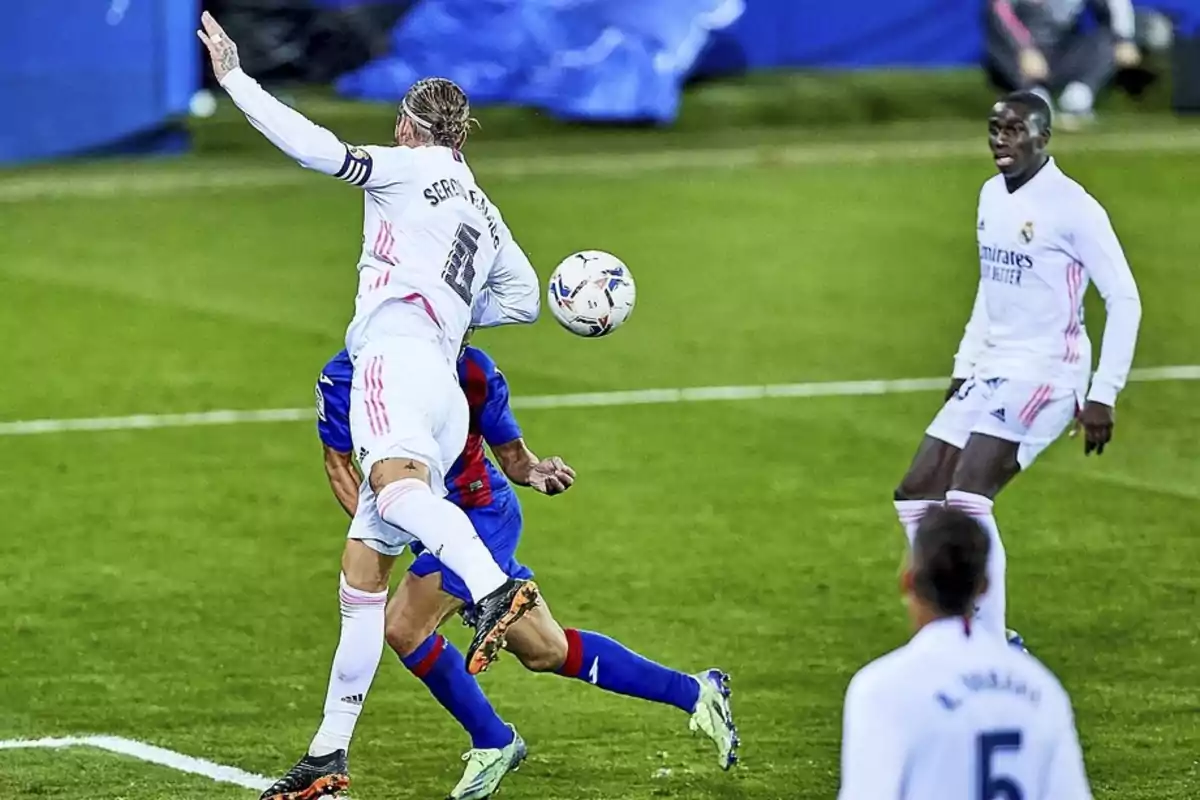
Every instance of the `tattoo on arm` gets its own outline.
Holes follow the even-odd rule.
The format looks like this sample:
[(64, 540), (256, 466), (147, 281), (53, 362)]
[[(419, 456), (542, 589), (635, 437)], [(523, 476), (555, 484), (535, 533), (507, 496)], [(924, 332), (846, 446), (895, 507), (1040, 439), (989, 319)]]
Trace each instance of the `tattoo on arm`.
[(221, 68), (226, 74), (238, 67), (238, 56), (235, 48), (230, 43), (221, 48), (220, 60)]

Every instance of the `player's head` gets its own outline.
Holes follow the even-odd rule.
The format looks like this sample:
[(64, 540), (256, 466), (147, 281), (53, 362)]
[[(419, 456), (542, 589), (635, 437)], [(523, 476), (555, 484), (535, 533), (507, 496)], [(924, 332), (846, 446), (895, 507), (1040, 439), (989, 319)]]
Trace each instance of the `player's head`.
[(435, 77), (420, 80), (409, 89), (399, 106), (395, 131), (395, 137), (398, 144), (411, 146), (432, 145), (456, 148), (462, 148), (474, 120), (470, 116), (470, 106), (466, 94), (456, 83), (448, 79)]
[(1033, 91), (1019, 91), (1007, 95), (993, 105), (988, 117), (989, 143), (998, 170), (1007, 177), (1017, 177), (1041, 166), (1051, 135), (1051, 110), (1047, 101)]
[(967, 616), (972, 612), (977, 599), (987, 588), (986, 568), (990, 546), (989, 538), (978, 522), (964, 512), (951, 508), (935, 507), (926, 514), (917, 528), (902, 577), (902, 586), (913, 623), (919, 627), (934, 619), (955, 616)]

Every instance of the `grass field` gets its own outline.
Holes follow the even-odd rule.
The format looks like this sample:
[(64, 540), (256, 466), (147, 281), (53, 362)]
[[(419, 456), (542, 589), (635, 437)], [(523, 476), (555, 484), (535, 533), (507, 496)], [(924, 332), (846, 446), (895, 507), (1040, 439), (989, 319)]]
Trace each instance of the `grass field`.
[[(904, 540), (892, 515), (891, 492), (940, 398), (926, 393), (525, 411), (520, 417), (537, 452), (565, 456), (581, 477), (563, 498), (525, 497), (527, 533), (521, 550), (562, 622), (603, 631), (664, 662), (690, 670), (717, 664), (732, 673), (745, 763), (724, 775), (681, 715), (548, 676), (529, 676), (509, 658), (482, 679), (498, 708), (530, 741), (531, 761), (502, 790), (509, 800), (832, 798), (836, 790), (841, 696), (852, 671), (907, 636), (893, 580)], [(991, 169), (980, 135), (950, 126), (932, 147), (922, 127), (843, 134), (849, 146), (783, 130), (735, 141), (642, 134), (574, 140), (573, 151), (544, 159), (536, 142), (479, 146), (474, 166), (543, 275), (567, 252), (596, 246), (624, 256), (639, 281), (639, 306), (628, 326), (607, 340), (575, 340), (544, 319), (530, 329), (491, 331), (477, 338), (503, 366), (517, 395), (945, 375), (974, 291), (974, 198)], [(293, 763), (317, 723), (337, 627), (336, 576), (345, 523), (324, 483), (312, 424), (285, 423), (0, 437), (0, 739), (112, 733), (274, 777)], [(256, 143), (232, 157), (207, 154), (169, 163), (79, 165), (0, 174), (1, 421), (307, 406), (317, 369), (338, 346), (352, 303), (361, 208), (356, 190), (294, 168)], [(1200, 382), (1134, 383), (1122, 397), (1115, 443), (1102, 459), (1084, 459), (1078, 443), (1059, 443), (998, 503), (1008, 549), (1010, 621), (1072, 691), (1097, 797), (1113, 800), (1193, 800), (1200, 795), (1200, 655), (1196, 620), (1200, 589)], [(1198, 131), (1167, 123), (1138, 136), (1062, 137), (1060, 163), (1106, 202), (1141, 283), (1145, 312), (1137, 366), (1200, 365)], [(386, 655), (353, 746), (354, 798), (439, 798), (456, 780), (466, 740), (409, 674)], [(254, 798), (255, 792), (92, 749), (0, 750), (4, 798)], [(1098, 341), (1104, 313), (1090, 297), (1091, 336)]]

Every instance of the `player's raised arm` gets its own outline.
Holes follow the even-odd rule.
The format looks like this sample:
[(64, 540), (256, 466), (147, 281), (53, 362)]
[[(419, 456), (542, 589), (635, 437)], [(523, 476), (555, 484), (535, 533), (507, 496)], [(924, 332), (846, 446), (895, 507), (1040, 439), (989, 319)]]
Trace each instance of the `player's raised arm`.
[(493, 269), (483, 289), (476, 297), (472, 307), (472, 326), (477, 327), (493, 327), (507, 324), (536, 322), (540, 309), (541, 289), (537, 274), (525, 253), (510, 236), (506, 235)]
[(904, 783), (904, 748), (905, 732), (902, 727), (893, 723), (894, 708), (887, 702), (888, 698), (873, 690), (866, 676), (861, 671), (851, 682), (846, 694), (844, 707), (841, 764), (841, 787), (837, 800), (876, 800), (900, 797)]
[(373, 169), (372, 157), (365, 149), (346, 145), (331, 132), (317, 125), (267, 92), (252, 78), (241, 70), (236, 46), (209, 12), (202, 14), (203, 29), (197, 33), (208, 50), (217, 79), (252, 125), (277, 147), (304, 167), (336, 177), (359, 186), (366, 186)]

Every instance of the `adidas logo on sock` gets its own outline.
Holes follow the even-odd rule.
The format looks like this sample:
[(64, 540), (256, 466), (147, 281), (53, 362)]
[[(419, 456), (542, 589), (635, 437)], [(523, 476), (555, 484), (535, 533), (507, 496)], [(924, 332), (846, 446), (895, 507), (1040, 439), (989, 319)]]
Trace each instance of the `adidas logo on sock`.
[(365, 699), (365, 695), (361, 693), (343, 697), (339, 700), (344, 703), (359, 705), (363, 704)]

